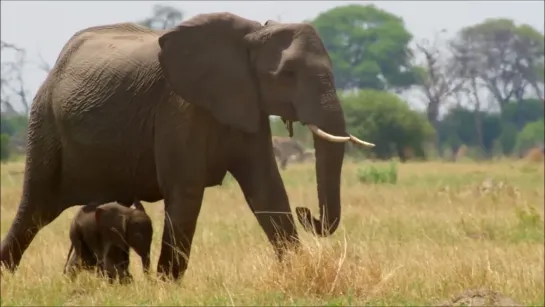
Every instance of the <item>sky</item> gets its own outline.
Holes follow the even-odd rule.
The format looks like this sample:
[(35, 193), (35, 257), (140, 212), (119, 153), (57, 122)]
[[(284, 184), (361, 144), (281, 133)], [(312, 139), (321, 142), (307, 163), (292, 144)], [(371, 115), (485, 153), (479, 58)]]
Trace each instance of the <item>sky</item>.
[[(445, 29), (450, 33), (454, 33), (463, 27), (481, 22), (485, 19), (502, 17), (513, 19), (517, 24), (524, 23), (528, 24), (544, 33), (544, 1), (374, 1), (155, 1), (9, 1), (1, 0), (1, 39), (26, 49), (30, 61), (39, 63), (40, 55), (48, 64), (53, 64), (66, 41), (76, 32), (84, 28), (102, 24), (140, 20), (151, 16), (153, 4), (167, 4), (180, 9), (185, 13), (184, 19), (203, 13), (227, 11), (262, 23), (270, 19), (286, 22), (297, 22), (310, 19), (334, 7), (349, 4), (371, 4), (403, 18), (406, 26), (416, 39), (432, 39), (436, 32)], [(47, 75), (35, 65), (29, 65), (25, 71), (29, 91), (32, 97)]]

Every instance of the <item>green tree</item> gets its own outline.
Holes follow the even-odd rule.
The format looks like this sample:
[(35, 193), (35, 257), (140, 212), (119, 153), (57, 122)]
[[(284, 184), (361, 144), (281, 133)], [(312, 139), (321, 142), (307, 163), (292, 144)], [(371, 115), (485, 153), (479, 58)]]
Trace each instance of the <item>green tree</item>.
[(544, 118), (545, 106), (543, 102), (537, 99), (528, 99), (518, 102), (512, 102), (507, 104), (504, 109), (502, 115), (503, 120), (512, 124), (516, 126), (519, 131), (522, 130), (527, 123), (536, 121)]
[[(459, 145), (464, 144), (467, 146), (480, 147), (487, 153), (491, 153), (494, 142), (499, 136), (502, 131), (502, 122), (501, 117), (497, 114), (488, 113), (483, 111), (476, 111), (461, 107), (457, 107), (450, 110), (448, 114), (440, 121), (438, 129), (440, 139), (443, 145), (448, 145), (452, 150), (456, 150)], [(480, 140), (476, 130), (482, 131), (482, 140)], [(476, 112), (479, 119), (476, 122)]]
[(501, 129), (501, 133), (498, 138), (498, 142), (501, 147), (502, 153), (505, 155), (510, 155), (514, 150), (518, 133), (517, 127), (513, 124), (503, 120)]
[(21, 114), (6, 115), (2, 114), (0, 124), (0, 132), (12, 136), (21, 133), (25, 133), (26, 135), (26, 131), (28, 124), (28, 116)]
[(1, 134), (0, 135), (0, 160), (4, 161), (8, 159), (9, 158), (11, 153), (9, 144), (10, 142), (10, 138), (8, 134), (3, 133)]
[(410, 109), (407, 103), (403, 101), (394, 94), (382, 91), (372, 90), (361, 90), (356, 93), (341, 95), (344, 110), (348, 129), (352, 134), (362, 139), (377, 144), (373, 151), (379, 159), (387, 159), (397, 155), (403, 162), (406, 158), (404, 150), (410, 148), (416, 156), (425, 157), (424, 146), (434, 135), (432, 128), (424, 115)]
[(146, 27), (157, 30), (173, 28), (183, 20), (184, 15), (182, 11), (172, 6), (166, 5), (156, 4), (153, 8), (153, 12), (151, 17), (143, 19), (137, 23)]
[(541, 119), (541, 120), (533, 122), (527, 124), (522, 131), (518, 134), (516, 144), (515, 146), (517, 153), (522, 154), (534, 146), (539, 145), (543, 145), (545, 141), (545, 120)]
[(354, 4), (334, 8), (317, 16), (312, 22), (325, 44), (333, 63), (336, 87), (340, 89), (366, 88), (381, 89), (399, 89), (406, 88), (416, 81), (410, 64), (411, 54), (408, 45), (412, 38), (412, 34), (407, 31), (401, 18), (378, 8), (373, 5), (362, 5)]
[(477, 130), (482, 131), (482, 149), (487, 153), (491, 153), (495, 143), (500, 146), (503, 154), (511, 155), (515, 150), (518, 142), (522, 142), (519, 144), (526, 144), (526, 141), (517, 141), (519, 134), (526, 125), (544, 119), (544, 107), (543, 103), (535, 99), (529, 99), (517, 103), (515, 102), (507, 104), (501, 114), (479, 111), (478, 114), (480, 121), (479, 129), (475, 129), (477, 124), (475, 111), (462, 107), (453, 108), (449, 112), (439, 123), (439, 136), (442, 146), (448, 145), (452, 150), (456, 150), (461, 144), (477, 147), (481, 146), (481, 142), (478, 137)]
[(1, 116), (0, 132), (9, 136), (9, 143), (6, 143), (6, 146), (9, 146), (10, 152), (12, 154), (17, 154), (24, 153), (26, 146), (27, 135), (28, 121), (28, 116), (21, 114), (7, 114), (3, 113)]
[(516, 25), (513, 20), (502, 18), (495, 19), (488, 19), (478, 24), (463, 28), (451, 42), (451, 46), (455, 52), (455, 60), (460, 68), (459, 72), (462, 77), (473, 77), (493, 95), (502, 111), (509, 102), (513, 99), (518, 102), (522, 101), (531, 87), (542, 101), (543, 97), (539, 85), (543, 83), (543, 67), (545, 53), (544, 34), (528, 25)]
[[(448, 46), (448, 41), (444, 37), (446, 29), (435, 34), (434, 40), (423, 39), (421, 42), (416, 42), (415, 54), (421, 56), (422, 60), (417, 62), (417, 57), (414, 58), (415, 64), (413, 70), (417, 79), (417, 83), (415, 88), (421, 91), (423, 100), (426, 104), (426, 111), (428, 120), (437, 132), (439, 123), (439, 109), (447, 103), (447, 99), (457, 94), (464, 86), (465, 80), (458, 75), (456, 64), (452, 59), (452, 51)], [(441, 147), (437, 138), (434, 145), (439, 152)]]

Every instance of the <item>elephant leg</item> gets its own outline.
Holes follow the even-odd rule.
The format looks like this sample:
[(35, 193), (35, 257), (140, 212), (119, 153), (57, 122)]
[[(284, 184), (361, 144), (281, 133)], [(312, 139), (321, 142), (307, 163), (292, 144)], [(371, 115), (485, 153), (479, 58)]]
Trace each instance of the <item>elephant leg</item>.
[(133, 277), (129, 270), (130, 261), (129, 256), (129, 251), (117, 246), (110, 245), (109, 247), (105, 248), (102, 261), (103, 265), (103, 272), (105, 272), (110, 283), (114, 282), (117, 277), (121, 284), (127, 284), (133, 281)]
[[(36, 119), (37, 114), (31, 114), (31, 119), (29, 126), (28, 150), (27, 154), (22, 197), (15, 217), (6, 236), (1, 242), (0, 251), (0, 262), (8, 271), (13, 271), (17, 268), (24, 253), (41, 228), (47, 225), (55, 219), (66, 209), (71, 205), (62, 202), (59, 195), (61, 176), (61, 166), (60, 144), (51, 134), (45, 135), (41, 131), (52, 131), (43, 118)], [(33, 112), (41, 106), (33, 105)]]
[(163, 236), (160, 256), (159, 258), (157, 272), (165, 277), (167, 276), (176, 279), (181, 278), (186, 270), (188, 261), (190, 256), (192, 242), (196, 226), (202, 203), (204, 191), (204, 187), (191, 189), (187, 188), (181, 191), (167, 195), (164, 200), (165, 206), (165, 218)]
[(73, 247), (73, 252), (68, 260), (67, 264), (63, 273), (73, 277), (76, 272), (82, 269), (86, 269), (88, 270), (98, 267), (98, 260), (94, 253), (85, 242), (84, 237), (80, 232), (77, 224), (73, 222), (70, 229), (70, 240)]
[(75, 277), (76, 273), (83, 269), (86, 270), (91, 270), (98, 269), (100, 272), (98, 259), (96, 257), (93, 252), (89, 251), (83, 244), (83, 248), (79, 250), (75, 248), (73, 253), (68, 261), (67, 265), (63, 273), (67, 275), (71, 278)]
[(96, 255), (95, 252), (90, 249), (86, 244), (82, 244), (82, 248), (80, 254), (81, 267), (87, 270), (91, 270), (98, 269), (99, 264), (99, 260)]
[(272, 152), (263, 154), (257, 155), (245, 161), (241, 161), (231, 168), (230, 172), (240, 185), (246, 200), (273, 247), (280, 262), (283, 258), (286, 248), (292, 247), (299, 248), (299, 239), (290, 206), (287, 194), (285, 189)]
[(0, 247), (0, 256), (2, 265), (10, 271), (13, 271), (17, 268), (24, 253), (34, 238), (42, 228), (46, 226), (59, 216), (68, 206), (65, 207), (56, 202), (46, 202), (49, 204), (54, 204), (49, 211), (44, 210), (40, 210), (34, 206), (26, 205), (23, 201), (18, 210), (15, 219)]
[(211, 133), (207, 123), (211, 120), (209, 113), (196, 110), (185, 112), (179, 103), (161, 103), (156, 112), (155, 135), (154, 143), (155, 147), (155, 159), (158, 181), (164, 201), (165, 216), (161, 247), (157, 268), (157, 273), (164, 279), (180, 279), (186, 270), (198, 217), (200, 212), (205, 188), (207, 181), (206, 177), (209, 158), (207, 153), (209, 138), (205, 132)]
[(76, 274), (81, 268), (81, 264), (80, 259), (77, 254), (76, 250), (74, 248), (74, 251), (70, 256), (64, 269), (63, 273), (72, 279), (74, 278)]

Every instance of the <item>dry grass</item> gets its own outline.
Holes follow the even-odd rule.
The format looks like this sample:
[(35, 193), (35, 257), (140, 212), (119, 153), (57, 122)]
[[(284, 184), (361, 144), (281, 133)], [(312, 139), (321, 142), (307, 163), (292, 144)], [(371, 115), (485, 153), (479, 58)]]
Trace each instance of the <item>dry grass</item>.
[[(543, 164), (504, 160), (499, 162), (411, 163), (399, 165), (399, 179), (396, 185), (363, 185), (356, 180), (357, 164), (346, 161), (343, 176), (343, 213), (342, 226), (331, 238), (317, 239), (299, 229), (304, 242), (303, 252), (282, 265), (276, 263), (271, 247), (247, 206), (240, 190), (232, 179), (226, 180), (224, 186), (207, 189), (198, 224), (188, 271), (180, 283), (165, 283), (154, 278), (144, 279), (138, 257), (132, 252), (131, 270), (137, 280), (129, 285), (113, 285), (83, 272), (75, 282), (68, 282), (61, 274), (69, 244), (68, 225), (77, 208), (71, 208), (40, 232), (23, 257), (20, 268), (15, 274), (3, 274), (1, 281), (2, 305), (225, 305), (426, 305), (440, 303), (468, 289), (484, 288), (501, 293), (524, 305), (544, 305), (544, 185)], [(303, 205), (316, 209), (316, 194), (312, 164), (291, 164), (282, 174), (293, 207)], [(21, 193), (22, 163), (2, 165), (1, 214), (1, 231), (4, 238), (15, 214)], [(158, 261), (163, 223), (163, 204), (144, 204), (154, 222), (153, 265)]]

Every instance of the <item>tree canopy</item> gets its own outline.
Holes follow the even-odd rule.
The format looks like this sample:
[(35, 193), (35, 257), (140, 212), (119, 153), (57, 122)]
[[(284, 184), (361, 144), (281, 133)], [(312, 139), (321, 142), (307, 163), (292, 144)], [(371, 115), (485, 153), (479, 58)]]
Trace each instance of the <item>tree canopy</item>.
[(455, 50), (455, 56), (453, 60), (458, 63), (460, 75), (481, 84), (492, 94), (501, 110), (513, 99), (519, 101), (523, 100), (529, 89), (532, 88), (536, 95), (543, 100), (543, 94), (538, 83), (543, 83), (544, 47), (544, 35), (529, 25), (516, 25), (513, 20), (502, 18), (485, 20), (481, 23), (461, 29), (458, 34), (453, 40), (451, 45)]
[(324, 42), (334, 64), (334, 73), (337, 89), (369, 88), (383, 90), (401, 88), (405, 88), (414, 83), (415, 79), (410, 64), (411, 53), (408, 46), (412, 38), (411, 34), (405, 27), (401, 18), (378, 8), (373, 5), (361, 5), (356, 4), (336, 7), (317, 16), (312, 22)]
[(386, 159), (398, 155), (403, 161), (406, 157), (404, 151), (409, 148), (417, 156), (424, 157), (424, 146), (433, 136), (433, 130), (423, 115), (410, 109), (408, 105), (394, 94), (382, 91), (372, 90), (361, 90), (354, 94), (344, 94), (341, 98), (348, 128), (351, 133), (361, 139), (374, 143), (376, 147), (372, 150), (378, 158)]
[(158, 4), (153, 6), (153, 15), (138, 22), (139, 24), (152, 29), (160, 30), (165, 29), (169, 29), (175, 26), (180, 23), (183, 19), (184, 15), (182, 11), (174, 7), (169, 5), (164, 5)]

